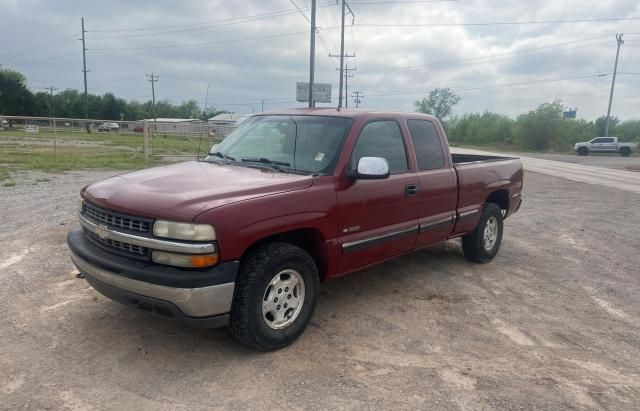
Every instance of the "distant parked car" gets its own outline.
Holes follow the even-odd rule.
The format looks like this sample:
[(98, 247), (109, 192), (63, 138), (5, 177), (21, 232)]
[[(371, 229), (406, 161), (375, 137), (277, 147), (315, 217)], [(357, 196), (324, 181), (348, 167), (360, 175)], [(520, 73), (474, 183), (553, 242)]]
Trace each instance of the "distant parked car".
[(634, 151), (638, 150), (638, 144), (634, 143), (619, 143), (617, 137), (597, 137), (588, 142), (575, 143), (575, 150), (578, 155), (585, 156), (592, 152), (595, 153), (618, 153), (624, 157), (628, 157)]
[(36, 125), (25, 125), (25, 129), (24, 127), (25, 132), (36, 133), (39, 131), (39, 127)]
[(112, 122), (107, 122), (98, 126), (98, 131), (101, 132), (118, 132), (120, 131), (120, 127), (118, 123)]
[(137, 133), (141, 133), (145, 130), (143, 130), (143, 126), (138, 126), (133, 129), (133, 132)]

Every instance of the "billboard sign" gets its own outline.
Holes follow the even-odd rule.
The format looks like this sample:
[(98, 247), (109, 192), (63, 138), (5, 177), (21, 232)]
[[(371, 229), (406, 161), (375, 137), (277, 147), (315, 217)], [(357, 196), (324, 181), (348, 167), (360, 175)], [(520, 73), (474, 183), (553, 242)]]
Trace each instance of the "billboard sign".
[[(314, 101), (318, 103), (331, 103), (331, 83), (314, 83)], [(304, 102), (309, 100), (309, 82), (296, 82), (296, 100), (300, 102)]]

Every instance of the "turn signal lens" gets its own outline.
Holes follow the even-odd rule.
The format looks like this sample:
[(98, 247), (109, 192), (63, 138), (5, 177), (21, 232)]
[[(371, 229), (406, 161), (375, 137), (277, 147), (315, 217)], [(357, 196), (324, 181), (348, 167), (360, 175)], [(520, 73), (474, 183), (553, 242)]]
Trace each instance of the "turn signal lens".
[(153, 251), (152, 256), (152, 260), (156, 263), (180, 267), (200, 268), (216, 265), (219, 259), (218, 254), (204, 254), (192, 255), (172, 253), (161, 251)]
[(218, 261), (218, 257), (215, 253), (211, 255), (194, 255), (190, 256), (192, 267), (205, 267), (215, 265)]

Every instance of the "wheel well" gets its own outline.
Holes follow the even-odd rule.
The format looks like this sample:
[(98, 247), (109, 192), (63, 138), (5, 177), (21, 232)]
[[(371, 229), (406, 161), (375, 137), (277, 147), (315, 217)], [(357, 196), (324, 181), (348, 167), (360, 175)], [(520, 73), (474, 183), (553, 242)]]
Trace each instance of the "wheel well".
[(502, 190), (498, 190), (491, 193), (488, 197), (486, 201), (488, 203), (493, 203), (499, 206), (503, 211), (504, 216), (508, 212), (509, 204), (509, 194), (508, 190), (504, 189)]
[(274, 242), (283, 242), (291, 244), (305, 250), (313, 259), (318, 270), (320, 282), (324, 280), (327, 272), (328, 264), (328, 260), (327, 251), (325, 245), (324, 237), (319, 230), (311, 228), (305, 228), (276, 234), (261, 239), (253, 243), (243, 254), (243, 258), (255, 249), (267, 243)]

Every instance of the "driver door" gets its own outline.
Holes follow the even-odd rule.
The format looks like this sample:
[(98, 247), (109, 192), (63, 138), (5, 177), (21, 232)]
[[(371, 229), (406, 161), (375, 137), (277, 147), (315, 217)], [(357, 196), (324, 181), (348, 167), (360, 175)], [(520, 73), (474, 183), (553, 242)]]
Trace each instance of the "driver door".
[(355, 167), (361, 157), (381, 157), (387, 160), (391, 174), (387, 179), (373, 180), (357, 180), (337, 185), (338, 213), (340, 254), (339, 272), (344, 273), (398, 255), (411, 251), (414, 247), (418, 230), (419, 199), (418, 194), (418, 176), (409, 169), (405, 139), (396, 120), (375, 120), (364, 125), (359, 135), (351, 156), (351, 166)]

